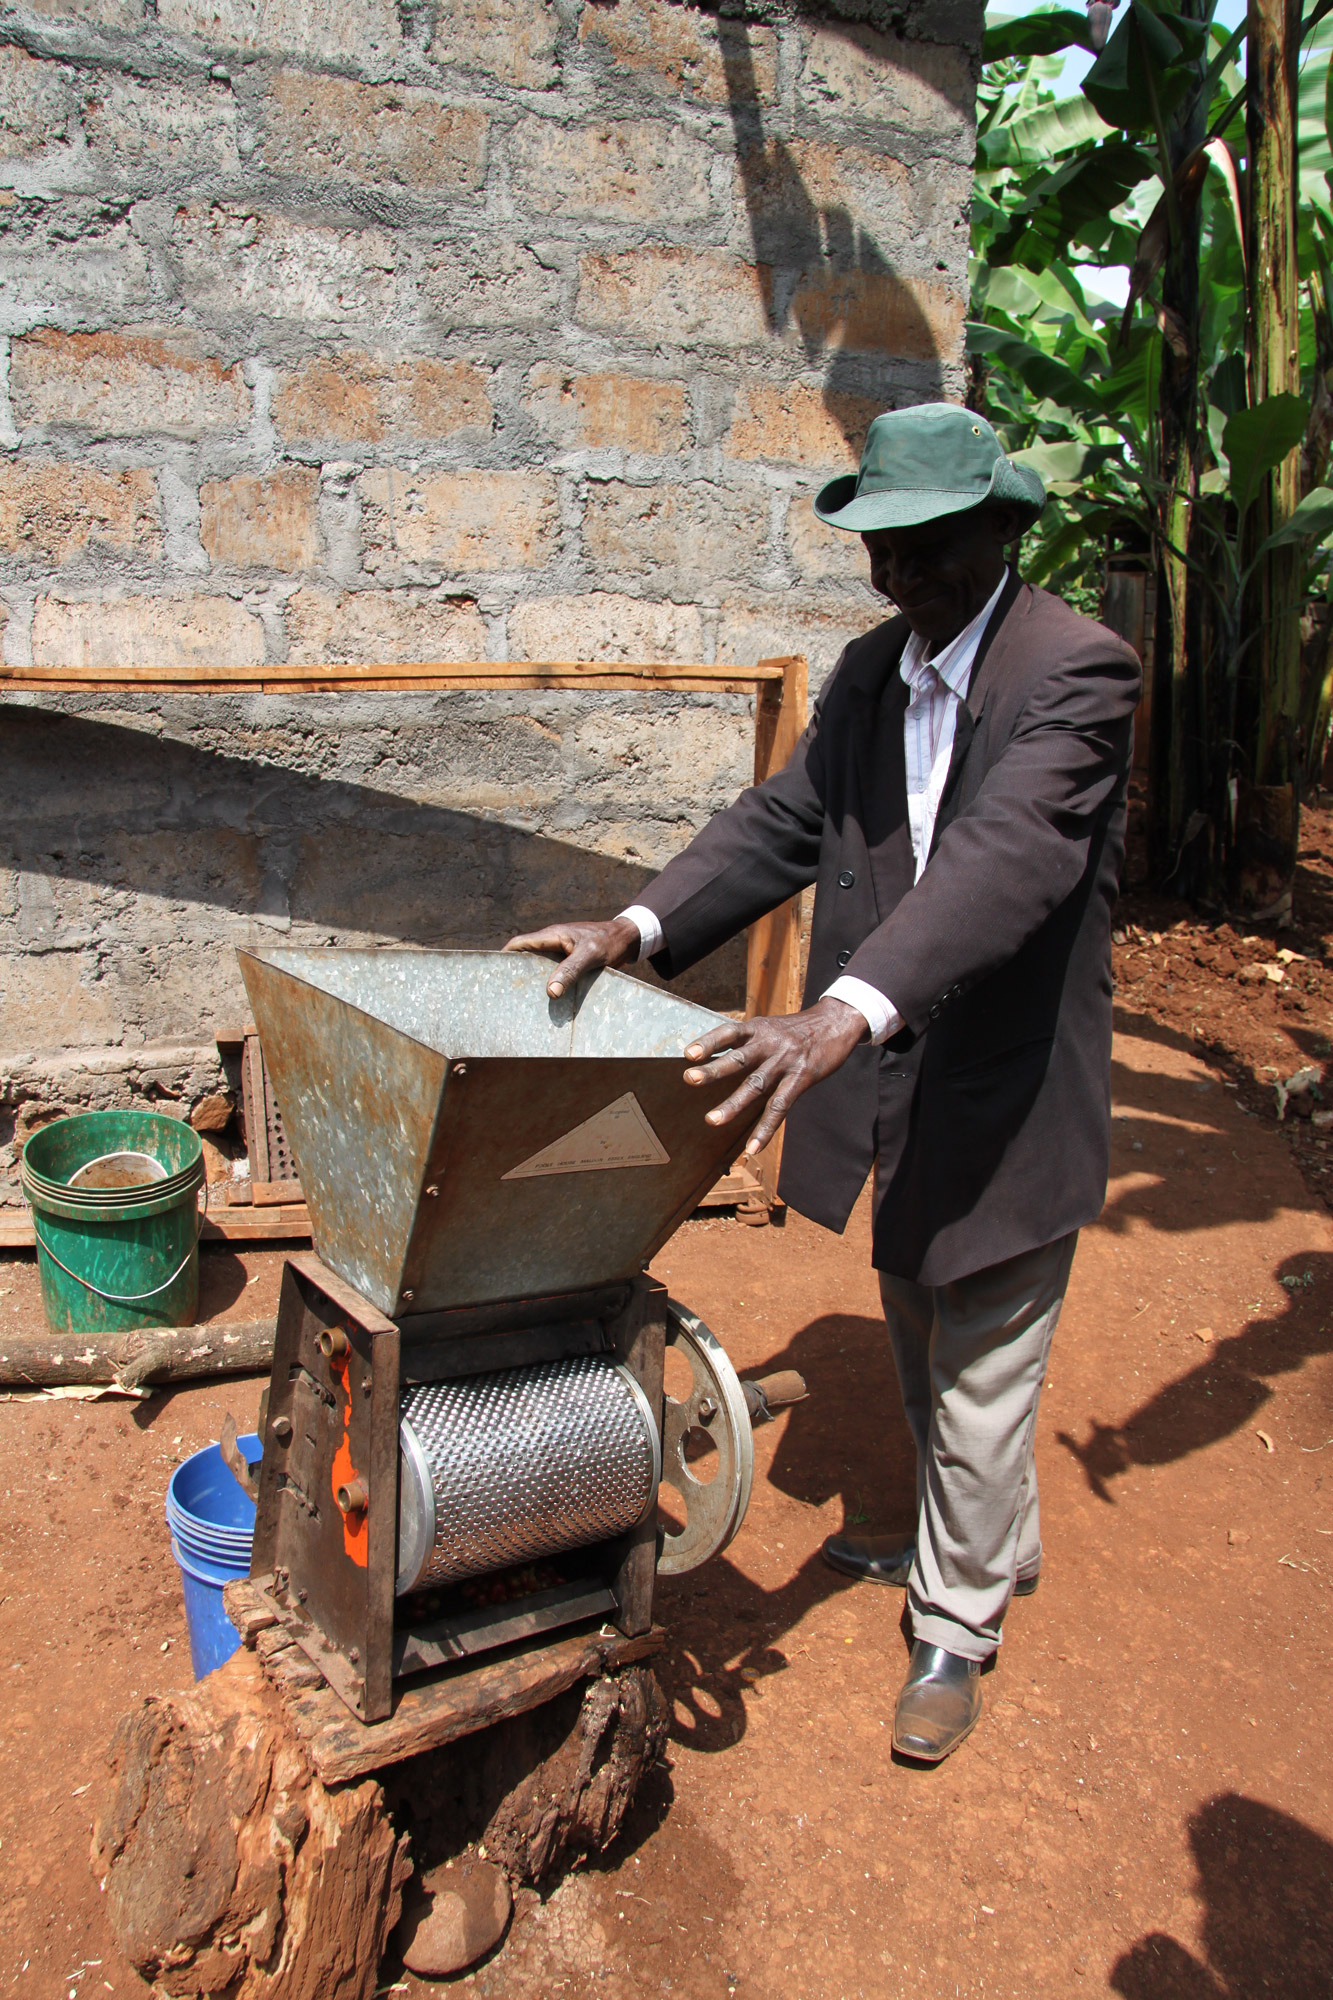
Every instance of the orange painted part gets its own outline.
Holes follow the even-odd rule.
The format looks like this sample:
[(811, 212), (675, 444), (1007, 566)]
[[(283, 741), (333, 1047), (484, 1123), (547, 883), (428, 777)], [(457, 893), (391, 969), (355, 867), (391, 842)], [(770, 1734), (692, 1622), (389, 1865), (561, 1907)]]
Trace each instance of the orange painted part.
[[(343, 1434), (332, 1464), (331, 1490), (336, 1508), (338, 1487), (348, 1485), (360, 1476), (353, 1464), (350, 1451), (351, 1394), (348, 1379), (348, 1367), (345, 1358), (340, 1367), (334, 1366), (344, 1393)], [(352, 1561), (362, 1568), (368, 1567), (368, 1507), (352, 1515), (342, 1515), (345, 1551)]]

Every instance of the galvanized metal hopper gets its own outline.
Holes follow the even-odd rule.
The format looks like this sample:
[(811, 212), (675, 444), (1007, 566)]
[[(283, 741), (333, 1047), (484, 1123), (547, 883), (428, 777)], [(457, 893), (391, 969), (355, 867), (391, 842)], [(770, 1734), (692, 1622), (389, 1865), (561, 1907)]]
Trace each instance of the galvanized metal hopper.
[(716, 1179), (747, 1137), (748, 1125), (711, 1128), (703, 1114), (726, 1094), (726, 1084), (692, 1088), (682, 1081), (684, 1046), (723, 1018), (618, 972), (591, 975), (557, 1001), (546, 993), (551, 961), (500, 952), (312, 949), (241, 952), (241, 968), (324, 1263), (389, 1317), (580, 1290), (634, 1277)]

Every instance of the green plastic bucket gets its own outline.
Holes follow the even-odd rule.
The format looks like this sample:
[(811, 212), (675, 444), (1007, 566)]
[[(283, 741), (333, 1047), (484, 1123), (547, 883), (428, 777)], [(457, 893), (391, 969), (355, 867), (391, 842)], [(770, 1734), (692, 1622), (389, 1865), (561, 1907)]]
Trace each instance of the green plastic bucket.
[(118, 1332), (145, 1325), (180, 1326), (197, 1319), (199, 1213), (197, 1195), (205, 1176), (201, 1142), (189, 1124), (157, 1113), (127, 1110), (85, 1113), (58, 1120), (34, 1133), (25, 1145), (21, 1167), (22, 1189), (32, 1209), (43, 1303), (49, 1324), (57, 1332)]

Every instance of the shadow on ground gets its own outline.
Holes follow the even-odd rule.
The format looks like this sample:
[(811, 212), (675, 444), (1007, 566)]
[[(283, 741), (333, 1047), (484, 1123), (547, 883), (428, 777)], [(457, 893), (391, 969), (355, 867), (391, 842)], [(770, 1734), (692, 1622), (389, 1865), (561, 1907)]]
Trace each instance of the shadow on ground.
[(1252, 2000), (1281, 1993), (1285, 2000), (1327, 2000), (1333, 1957), (1333, 1916), (1327, 1891), (1333, 1875), (1333, 1845), (1294, 1817), (1250, 1797), (1229, 1793), (1211, 1798), (1191, 1817), (1188, 1828), (1202, 1902), (1202, 1960), (1174, 1937), (1159, 1932), (1146, 1935), (1118, 1960), (1109, 1976), (1110, 1987), (1125, 2000)]
[[(765, 1373), (795, 1368), (807, 1379), (811, 1396), (788, 1411), (767, 1478), (770, 1485), (805, 1508), (820, 1509), (839, 1499), (843, 1518), (833, 1529), (912, 1533), (915, 1517), (915, 1458), (883, 1321), (857, 1315), (827, 1314), (815, 1319), (765, 1364)], [(680, 1579), (658, 1581), (658, 1614), (678, 1643), (676, 1662), (659, 1674), (674, 1704), (673, 1736), (700, 1751), (723, 1751), (739, 1741), (746, 1730), (745, 1692), (790, 1667), (781, 1643), (821, 1601), (856, 1586), (827, 1567), (817, 1552), (771, 1589), (725, 1556)], [(768, 1536), (782, 1534), (753, 1502), (749, 1530), (766, 1554)]]

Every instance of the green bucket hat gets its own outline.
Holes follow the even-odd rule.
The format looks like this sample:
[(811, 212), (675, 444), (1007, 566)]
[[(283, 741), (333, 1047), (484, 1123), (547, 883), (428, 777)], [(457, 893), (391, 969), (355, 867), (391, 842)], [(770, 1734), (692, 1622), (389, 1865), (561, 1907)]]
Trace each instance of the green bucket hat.
[(872, 420), (857, 475), (845, 474), (825, 484), (814, 502), (817, 517), (836, 528), (858, 533), (914, 526), (991, 502), (1015, 505), (1027, 510), (1029, 526), (1039, 515), (1047, 499), (1044, 484), (1036, 472), (1007, 458), (992, 427), (983, 418), (960, 406), (933, 402), (887, 412)]

